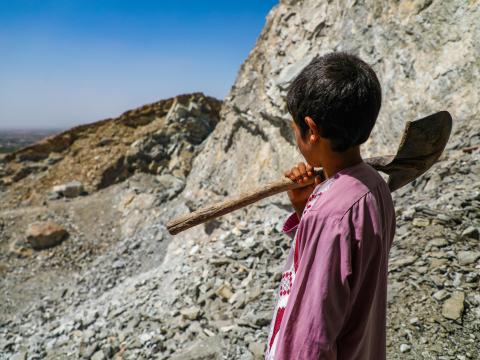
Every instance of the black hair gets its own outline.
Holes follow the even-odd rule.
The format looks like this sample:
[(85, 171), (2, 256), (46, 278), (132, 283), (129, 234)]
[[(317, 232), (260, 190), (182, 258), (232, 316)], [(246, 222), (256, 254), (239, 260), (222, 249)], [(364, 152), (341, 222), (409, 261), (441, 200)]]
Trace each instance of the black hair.
[(307, 116), (311, 117), (318, 127), (320, 135), (330, 140), (334, 151), (342, 152), (353, 146), (362, 144), (367, 140), (375, 124), (381, 105), (381, 87), (378, 79), (372, 68), (357, 56), (344, 52), (334, 52), (313, 59), (300, 73), (294, 80), (288, 89), (287, 98), (287, 109), (300, 129), (302, 137), (306, 135), (309, 128), (304, 119)]

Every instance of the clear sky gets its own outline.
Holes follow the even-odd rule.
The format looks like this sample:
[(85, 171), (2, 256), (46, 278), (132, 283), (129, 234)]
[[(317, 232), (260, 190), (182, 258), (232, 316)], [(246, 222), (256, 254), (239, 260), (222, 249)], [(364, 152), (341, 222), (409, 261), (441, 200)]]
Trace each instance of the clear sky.
[(266, 14), (279, 0), (17, 0), (0, 0), (0, 128), (64, 128), (120, 115), (124, 111), (138, 106), (182, 93), (200, 91), (223, 100), (232, 86), (239, 68), (254, 45), (265, 22)]

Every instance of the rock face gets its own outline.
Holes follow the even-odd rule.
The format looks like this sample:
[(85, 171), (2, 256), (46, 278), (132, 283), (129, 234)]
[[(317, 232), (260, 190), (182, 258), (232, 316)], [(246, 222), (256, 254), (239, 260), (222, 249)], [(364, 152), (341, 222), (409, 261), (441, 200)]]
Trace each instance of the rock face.
[(48, 248), (59, 244), (68, 236), (68, 232), (61, 226), (55, 223), (51, 222), (38, 222), (29, 225), (26, 235), (28, 241), (35, 250), (40, 250)]
[(314, 56), (340, 50), (353, 52), (373, 66), (381, 81), (383, 101), (379, 117), (370, 140), (361, 147), (366, 156), (387, 154), (395, 151), (406, 121), (416, 119), (441, 110), (448, 110), (454, 119), (453, 140), (447, 148), (456, 149), (475, 145), (480, 142), (480, 93), (476, 90), (480, 77), (480, 51), (476, 40), (480, 35), (480, 5), (478, 1), (425, 1), (411, 0), (395, 2), (365, 1), (326, 1), (306, 0), (300, 1), (284, 0), (271, 10), (255, 47), (241, 67), (234, 85), (222, 109), (222, 123), (216, 129), (194, 166), (197, 181), (187, 184), (187, 190), (198, 195), (207, 179), (211, 185), (208, 191), (220, 194), (245, 190), (253, 184), (275, 178), (300, 158), (288, 125), (291, 118), (286, 109), (285, 96), (287, 88), (291, 81)]
[[(285, 96), (290, 83), (306, 64), (317, 55), (340, 50), (352, 52), (372, 65), (382, 84), (383, 103), (378, 120), (370, 139), (362, 147), (363, 156), (383, 155), (395, 152), (406, 121), (417, 119), (441, 110), (450, 111), (454, 121), (451, 138), (440, 161), (424, 175), (394, 195), (398, 218), (397, 233), (390, 260), (388, 320), (388, 358), (395, 359), (475, 357), (480, 348), (469, 341), (470, 333), (480, 330), (480, 299), (478, 295), (478, 241), (476, 236), (480, 217), (479, 209), (480, 169), (478, 165), (479, 151), (465, 149), (480, 144), (480, 96), (476, 88), (480, 80), (480, 50), (475, 39), (480, 38), (480, 3), (476, 1), (340, 1), (284, 0), (272, 9), (254, 48), (241, 67), (231, 91), (225, 100), (221, 113), (222, 121), (207, 140), (204, 150), (194, 161), (192, 171), (196, 177), (188, 180), (183, 195), (196, 207), (249, 189), (255, 185), (278, 178), (285, 170), (301, 159), (288, 124), (291, 118), (286, 109)], [(273, 205), (288, 208), (288, 197), (277, 195), (244, 212), (257, 215), (264, 222), (274, 216), (266, 211)], [(258, 237), (249, 230), (241, 238)], [(465, 293), (465, 301), (459, 299), (458, 293)], [(457, 323), (462, 313), (462, 325)], [(239, 290), (234, 286), (232, 294)]]
[(15, 206), (22, 202), (32, 205), (41, 203), (53, 186), (60, 186), (54, 190), (68, 197), (77, 195), (84, 190), (71, 183), (67, 186), (61, 184), (75, 180), (80, 181), (87, 192), (92, 192), (124, 180), (137, 172), (146, 172), (156, 174), (170, 174), (184, 179), (189, 172), (192, 160), (199, 150), (203, 141), (212, 131), (218, 122), (221, 102), (213, 98), (205, 96), (201, 93), (181, 95), (137, 108), (126, 112), (117, 118), (104, 120), (76, 127), (45, 139), (37, 143), (5, 156), (0, 173), (0, 187), (5, 187), (5, 194), (0, 207)]

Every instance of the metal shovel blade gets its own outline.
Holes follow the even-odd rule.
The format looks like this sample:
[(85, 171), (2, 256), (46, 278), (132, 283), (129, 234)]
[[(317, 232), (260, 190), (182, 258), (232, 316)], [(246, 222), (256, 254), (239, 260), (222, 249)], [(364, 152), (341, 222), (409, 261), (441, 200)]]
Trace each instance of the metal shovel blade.
[(397, 153), (392, 160), (376, 166), (377, 170), (383, 171), (388, 174), (388, 184), (392, 192), (409, 183), (424, 173), (435, 163), (442, 153), (448, 141), (452, 127), (452, 118), (448, 111), (441, 111), (418, 120), (407, 122), (403, 134)]

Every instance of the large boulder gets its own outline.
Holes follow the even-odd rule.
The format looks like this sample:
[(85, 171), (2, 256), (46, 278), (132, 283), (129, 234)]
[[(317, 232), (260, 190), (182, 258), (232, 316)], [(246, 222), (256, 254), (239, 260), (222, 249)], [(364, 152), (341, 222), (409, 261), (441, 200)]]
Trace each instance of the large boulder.
[(28, 241), (34, 250), (39, 250), (49, 248), (55, 246), (59, 244), (68, 236), (68, 232), (61, 226), (55, 223), (50, 221), (44, 222), (37, 222), (30, 224), (27, 230), (26, 235)]

